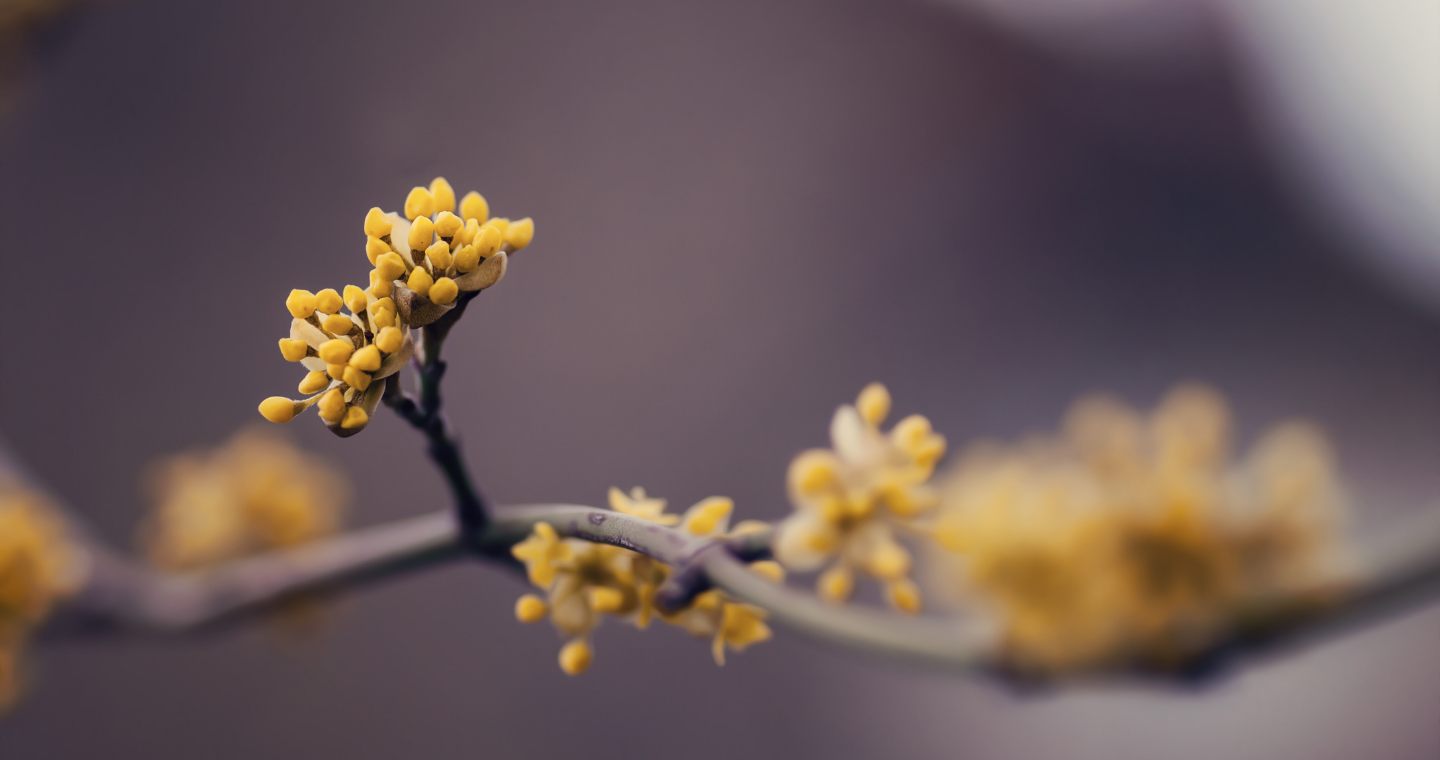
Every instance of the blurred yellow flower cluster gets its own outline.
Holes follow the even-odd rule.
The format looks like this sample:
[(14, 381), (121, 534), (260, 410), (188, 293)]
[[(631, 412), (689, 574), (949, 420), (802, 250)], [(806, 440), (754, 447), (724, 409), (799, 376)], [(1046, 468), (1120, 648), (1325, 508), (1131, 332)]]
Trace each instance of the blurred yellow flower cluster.
[(406, 199), (402, 214), (371, 208), (364, 220), (367, 258), (372, 266), (368, 288), (350, 284), (341, 292), (329, 288), (314, 292), (293, 289), (285, 303), (292, 317), (289, 336), (278, 341), (285, 360), (299, 363), (309, 371), (297, 389), (304, 398), (269, 397), (260, 404), (260, 413), (271, 422), (286, 423), (314, 404), (330, 430), (344, 437), (360, 432), (368, 423), (383, 394), (383, 379), (402, 369), (414, 351), (411, 329), (430, 324), (454, 308), (463, 294), (472, 294), (497, 283), (505, 273), (508, 255), (526, 247), (533, 237), (534, 225), (528, 217), (517, 221), (489, 217), (488, 202), (473, 191), (460, 200), (458, 217), (453, 189), (444, 178), (436, 178), (428, 188), (415, 187)]
[[(512, 547), (513, 556), (525, 563), (530, 581), (547, 592), (546, 599), (527, 593), (516, 602), (516, 617), (524, 623), (539, 622), (547, 617), (566, 640), (558, 659), (563, 672), (574, 676), (587, 670), (594, 656), (590, 636), (605, 615), (621, 618), (644, 630), (655, 617), (712, 641), (712, 652), (717, 664), (723, 665), (726, 647), (739, 651), (770, 637), (763, 610), (726, 599), (719, 591), (708, 591), (697, 596), (688, 607), (673, 614), (663, 614), (653, 606), (656, 592), (670, 576), (670, 567), (629, 549), (575, 539), (561, 539), (550, 524), (537, 522), (530, 537)], [(725, 537), (734, 503), (724, 497), (711, 497), (694, 505), (682, 515), (665, 514), (666, 500), (647, 497), (643, 489), (635, 488), (629, 495), (613, 487), (609, 495), (611, 507), (624, 514), (680, 529), (698, 537)], [(783, 579), (783, 571), (773, 562), (752, 563), (751, 568), (774, 580)], [(766, 529), (764, 524), (747, 521), (736, 527), (735, 533)]]
[(346, 479), (325, 462), (303, 452), (275, 433), (246, 429), (217, 450), (180, 455), (160, 465), (155, 476), (155, 507), (144, 527), (142, 539), (148, 559), (158, 567), (172, 571), (198, 570), (265, 550), (302, 544), (336, 532), (350, 491)]
[(992, 610), (1003, 630), (1006, 662), (1021, 671), (1050, 672), (1126, 666), (1175, 668), (1219, 641), (1241, 616), (1300, 599), (1322, 600), (1338, 588), (1346, 565), (1335, 522), (1342, 503), (1330, 448), (1320, 432), (1302, 423), (1284, 423), (1265, 432), (1243, 460), (1231, 463), (1230, 416), (1223, 398), (1204, 386), (1181, 386), (1169, 393), (1147, 418), (1110, 397), (1083, 399), (1070, 410), (1061, 435), (1037, 439), (1015, 448), (979, 447), (967, 453), (944, 484), (935, 538), (953, 554), (947, 566), (959, 575), (969, 600)]
[(865, 387), (854, 405), (842, 405), (833, 416), (830, 432), (832, 448), (805, 451), (792, 462), (788, 476), (789, 493), (797, 511), (779, 525), (773, 549), (777, 559), (788, 568), (801, 572), (829, 566), (818, 578), (818, 593), (835, 604), (847, 601), (854, 591), (856, 570), (883, 581), (887, 600), (894, 608), (911, 613), (919, 612), (921, 601), (919, 589), (911, 578), (912, 556), (897, 539), (897, 531), (920, 531), (916, 520), (936, 505), (938, 498), (928, 482), (946, 446), (944, 437), (934, 432), (927, 418), (915, 414), (898, 422), (887, 435), (878, 428), (889, 414), (892, 400), (884, 386), (877, 383)]
[(82, 555), (69, 541), (55, 511), (44, 498), (15, 484), (0, 482), (0, 711), (12, 704), (19, 687), (18, 662), (21, 648), (30, 630), (44, 619), (55, 602), (77, 588), (83, 570)]

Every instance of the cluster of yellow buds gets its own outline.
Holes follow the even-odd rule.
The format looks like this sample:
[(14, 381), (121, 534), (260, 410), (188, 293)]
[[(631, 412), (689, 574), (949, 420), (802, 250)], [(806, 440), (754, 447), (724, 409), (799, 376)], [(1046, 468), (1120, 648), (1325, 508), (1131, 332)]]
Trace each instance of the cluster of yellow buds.
[(171, 571), (195, 571), (266, 550), (302, 544), (335, 533), (350, 493), (346, 479), (327, 463), (300, 450), (281, 437), (262, 430), (246, 430), (217, 450), (179, 455), (157, 467), (154, 485), (155, 506), (142, 531), (142, 542), (152, 565)]
[[(546, 599), (527, 593), (516, 602), (516, 617), (529, 624), (548, 618), (566, 640), (558, 657), (563, 672), (574, 676), (587, 670), (594, 656), (590, 636), (605, 615), (621, 618), (644, 630), (655, 617), (712, 640), (712, 651), (717, 664), (723, 665), (726, 646), (738, 651), (770, 637), (763, 610), (726, 599), (719, 591), (705, 591), (684, 609), (668, 616), (654, 608), (655, 593), (671, 574), (669, 567), (641, 554), (620, 547), (574, 539), (561, 539), (551, 525), (537, 522), (530, 537), (514, 546), (511, 553), (525, 564), (531, 583), (547, 591)], [(665, 514), (666, 500), (648, 498), (642, 488), (633, 489), (630, 496), (612, 487), (609, 497), (612, 508), (625, 514), (680, 529), (700, 537), (726, 536), (733, 503), (724, 497), (711, 497), (694, 505), (682, 515)], [(783, 579), (783, 571), (775, 562), (752, 563), (751, 568), (776, 581)], [(736, 533), (766, 528), (764, 524), (747, 521), (736, 527)]]
[(309, 371), (299, 385), (300, 400), (277, 395), (262, 401), (260, 413), (271, 422), (286, 423), (313, 404), (329, 428), (343, 438), (360, 432), (368, 423), (383, 394), (385, 378), (399, 371), (410, 359), (415, 344), (410, 330), (432, 323), (456, 307), (460, 299), (497, 283), (504, 275), (509, 255), (529, 244), (535, 230), (531, 219), (490, 218), (487, 201), (474, 191), (462, 198), (458, 217), (453, 189), (444, 178), (436, 178), (428, 188), (415, 187), (405, 201), (403, 215), (373, 207), (365, 216), (366, 255), (373, 267), (367, 288), (349, 284), (341, 292), (329, 288), (314, 292), (293, 289), (285, 304), (292, 317), (290, 335), (278, 342), (285, 360), (299, 363)]
[(1219, 395), (1203, 386), (1181, 386), (1166, 396), (1148, 419), (1115, 400), (1098, 396), (1078, 403), (1068, 415), (1063, 434), (1010, 449), (990, 447), (969, 451), (945, 484), (936, 535), (967, 602), (991, 611), (1003, 634), (1005, 660), (1018, 670), (1057, 672), (1132, 665), (1175, 668), (1220, 640), (1240, 616), (1301, 604), (1323, 604), (1341, 588), (1347, 562), (1335, 527), (1342, 503), (1329, 445), (1318, 431), (1302, 423), (1284, 423), (1263, 434), (1245, 459), (1231, 464), (1228, 409)]
[(12, 704), (19, 687), (19, 654), (30, 630), (44, 619), (57, 601), (77, 589), (84, 574), (83, 556), (68, 539), (55, 510), (42, 497), (15, 484), (0, 482), (0, 711)]
[(853, 595), (856, 570), (884, 582), (886, 600), (897, 610), (916, 614), (921, 608), (921, 594), (911, 577), (912, 555), (896, 538), (899, 531), (911, 531), (923, 536), (923, 528), (915, 521), (936, 505), (938, 497), (928, 482), (947, 444), (924, 416), (912, 415), (898, 422), (887, 435), (879, 427), (889, 413), (892, 399), (882, 384), (874, 383), (863, 389), (854, 405), (842, 405), (833, 416), (830, 433), (833, 448), (805, 451), (792, 462), (788, 474), (789, 494), (797, 510), (778, 526), (774, 547), (775, 557), (790, 570), (809, 571), (828, 566), (818, 577), (817, 590), (823, 599), (842, 604)]

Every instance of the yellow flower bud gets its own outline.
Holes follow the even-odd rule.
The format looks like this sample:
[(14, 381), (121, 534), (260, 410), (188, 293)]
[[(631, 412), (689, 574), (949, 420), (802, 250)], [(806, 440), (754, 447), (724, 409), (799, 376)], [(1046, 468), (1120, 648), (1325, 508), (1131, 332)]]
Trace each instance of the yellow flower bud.
[(308, 291), (294, 288), (286, 299), (286, 306), (293, 317), (302, 319), (307, 318), (314, 313), (316, 305), (315, 295)]
[(347, 384), (359, 391), (363, 392), (368, 388), (371, 382), (371, 376), (353, 366), (346, 366), (342, 373), (342, 380)]
[(324, 342), (319, 349), (319, 357), (328, 364), (343, 364), (347, 362), (354, 350), (354, 345), (349, 339), (337, 338)]
[(429, 290), (433, 284), (433, 280), (430, 275), (420, 268), (415, 268), (411, 273), (408, 279), (407, 284), (410, 289), (422, 296), (428, 296)]
[(367, 238), (366, 249), (366, 254), (369, 261), (373, 266), (376, 262), (377, 257), (382, 254), (393, 251), (392, 247), (381, 239), (372, 236)]
[(835, 603), (844, 603), (852, 596), (854, 588), (854, 581), (853, 576), (849, 569), (843, 565), (837, 565), (821, 574), (817, 582), (817, 590), (821, 598), (828, 602)]
[(393, 326), (385, 326), (380, 329), (375, 338), (374, 346), (382, 352), (386, 354), (392, 354), (398, 351), (403, 344), (403, 335), (399, 329)]
[(395, 321), (396, 313), (394, 309), (382, 308), (372, 312), (372, 318), (377, 328), (387, 328), (394, 327), (396, 323)]
[(285, 360), (291, 362), (297, 362), (306, 357), (308, 346), (305, 341), (286, 338), (279, 339), (279, 347)]
[(315, 310), (324, 314), (334, 314), (338, 312), (343, 305), (340, 295), (332, 288), (327, 288), (320, 291), (315, 294)]
[(510, 225), (510, 221), (508, 218), (496, 217), (488, 220), (487, 225), (494, 226), (501, 232), (502, 239), (507, 232)]
[(783, 581), (786, 575), (786, 571), (780, 563), (770, 560), (759, 561), (749, 564), (749, 569), (764, 577), (768, 580), (778, 583)]
[(330, 314), (322, 322), (322, 326), (324, 330), (330, 333), (338, 335), (344, 335), (349, 333), (354, 329), (355, 325), (349, 317), (341, 314)]
[(890, 605), (896, 609), (909, 614), (918, 614), (921, 610), (921, 595), (918, 586), (908, 578), (902, 578), (886, 584), (886, 598)]
[(380, 367), (382, 359), (378, 346), (370, 345), (359, 349), (352, 355), (349, 362), (352, 367), (365, 372), (376, 372)]
[(448, 268), (452, 261), (449, 245), (443, 240), (439, 240), (425, 250), (426, 257), (437, 271), (442, 271)]
[(408, 236), (408, 242), (412, 251), (424, 251), (431, 243), (433, 238), (434, 224), (426, 217), (420, 217), (415, 220), (410, 229)]
[(594, 611), (601, 613), (612, 613), (618, 611), (624, 603), (624, 595), (618, 590), (607, 587), (591, 587), (586, 589), (586, 594), (589, 605)]
[(863, 419), (873, 425), (879, 425), (889, 413), (891, 406), (891, 397), (884, 385), (877, 382), (867, 385), (860, 394), (856, 403), (856, 407)]
[(299, 392), (307, 396), (318, 392), (326, 388), (330, 384), (330, 379), (325, 372), (319, 371), (311, 371), (305, 377), (299, 385)]
[(393, 299), (389, 297), (385, 297), (379, 299), (369, 306), (369, 309), (372, 314), (377, 314), (383, 310), (396, 311), (396, 305)]
[(444, 238), (451, 238), (464, 228), (465, 222), (454, 214), (448, 211), (442, 211), (438, 215), (434, 224), (434, 231), (437, 236)]
[(511, 223), (505, 233), (505, 243), (515, 250), (523, 249), (532, 241), (534, 232), (534, 224), (531, 218), (527, 217)]
[(344, 377), (344, 370), (349, 366), (346, 364), (327, 364), (327, 372), (328, 376), (337, 381), (343, 381)]
[(469, 220), (475, 220), (482, 224), (487, 221), (489, 211), (487, 201), (478, 193), (473, 191), (466, 194), (461, 200), (460, 211), (462, 218)]
[(504, 240), (504, 232), (496, 225), (490, 223), (483, 226), (475, 238), (474, 245), (482, 258), (489, 258), (498, 253)]
[(544, 619), (549, 611), (548, 604), (537, 596), (532, 594), (525, 594), (516, 601), (515, 614), (519, 621), (525, 623), (534, 623)]
[(904, 548), (893, 542), (879, 544), (866, 558), (866, 566), (870, 573), (876, 577), (888, 580), (898, 580), (907, 574), (911, 565), (911, 558), (909, 554)]
[(480, 229), (480, 223), (474, 219), (469, 219), (464, 221), (464, 225), (456, 234), (454, 242), (456, 247), (470, 244), (478, 233)]
[(390, 219), (379, 207), (372, 207), (367, 213), (364, 222), (365, 235), (376, 238), (382, 238), (389, 235), (393, 227)]
[(340, 426), (344, 429), (354, 429), (365, 425), (368, 421), (368, 413), (362, 408), (358, 406), (352, 406), (345, 411), (343, 419)]
[(338, 422), (345, 414), (345, 403), (343, 393), (338, 387), (330, 390), (321, 397), (317, 405), (319, 416), (328, 422)]
[(459, 291), (458, 284), (448, 277), (440, 277), (429, 289), (428, 296), (433, 303), (444, 306), (452, 303), (458, 295)]
[(588, 643), (583, 640), (574, 640), (563, 646), (559, 655), (559, 663), (562, 671), (571, 676), (578, 675), (586, 671), (590, 666), (593, 656), (592, 650)]
[(432, 197), (434, 212), (452, 212), (455, 208), (455, 198), (452, 186), (442, 177), (437, 177), (430, 183), (429, 192)]
[(427, 217), (434, 212), (435, 201), (430, 192), (425, 187), (415, 187), (410, 192), (404, 204), (404, 213), (407, 219), (414, 220), (420, 217)]
[(390, 282), (403, 277), (407, 269), (399, 254), (392, 252), (378, 256), (376, 265), (379, 281)]
[(392, 281), (381, 279), (379, 270), (372, 270), (369, 275), (370, 281), (369, 291), (377, 297), (386, 297), (393, 295), (393, 286)]
[(359, 314), (364, 311), (368, 303), (368, 299), (364, 290), (357, 286), (353, 285), (347, 285), (344, 290), (344, 302), (350, 309), (352, 313)]
[(455, 252), (453, 262), (457, 271), (461, 274), (467, 273), (475, 269), (479, 264), (481, 258), (478, 249), (473, 245), (465, 245)]
[(296, 413), (296, 404), (289, 398), (276, 396), (265, 399), (259, 406), (260, 413), (268, 420), (274, 423), (286, 423), (293, 419)]

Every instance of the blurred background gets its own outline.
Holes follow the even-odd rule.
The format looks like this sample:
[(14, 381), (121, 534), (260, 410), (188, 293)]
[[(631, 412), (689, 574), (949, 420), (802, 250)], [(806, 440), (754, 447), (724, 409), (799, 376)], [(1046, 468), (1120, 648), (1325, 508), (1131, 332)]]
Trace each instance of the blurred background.
[[(626, 2), (326, 2), (114, 0), (70, 8), (6, 41), (13, 91), (0, 128), (0, 218), (8, 308), (0, 326), (0, 430), (40, 476), (115, 543), (129, 544), (144, 507), (140, 474), (157, 456), (222, 441), (299, 377), (277, 354), (289, 288), (341, 287), (366, 276), (360, 220), (371, 205), (398, 208), (408, 188), (444, 174), (459, 192), (480, 189), (497, 215), (536, 218), (538, 234), (500, 286), (477, 300), (450, 340), (447, 408), (482, 484), (498, 502), (603, 502), (607, 487), (641, 485), (680, 508), (713, 493), (735, 497), (740, 518), (784, 515), (783, 473), (794, 452), (824, 443), (829, 414), (873, 379), (889, 385), (899, 414), (926, 412), (953, 443), (1050, 429), (1075, 395), (1105, 388), (1147, 407), (1177, 380), (1206, 379), (1231, 396), (1243, 435), (1292, 415), (1315, 419), (1334, 435), (1355, 502), (1357, 534), (1428, 506), (1440, 490), (1440, 63), (1440, 5), (1430, 0), (1058, 0)], [(1202, 691), (1107, 689), (1032, 696), (819, 647), (786, 632), (715, 669), (705, 644), (678, 631), (602, 627), (591, 673), (568, 679), (555, 665), (556, 635), (513, 621), (518, 578), (468, 564), (418, 575), (351, 597), (313, 643), (278, 643), (263, 627), (184, 641), (92, 641), (39, 648), (34, 690), (0, 726), (0, 758), (504, 757), (1433, 758), (1440, 755), (1440, 606), (1256, 667)], [(417, 435), (386, 413), (360, 437), (340, 441), (309, 417), (286, 428), (301, 445), (344, 463), (355, 482), (360, 525), (432, 511), (447, 503)]]

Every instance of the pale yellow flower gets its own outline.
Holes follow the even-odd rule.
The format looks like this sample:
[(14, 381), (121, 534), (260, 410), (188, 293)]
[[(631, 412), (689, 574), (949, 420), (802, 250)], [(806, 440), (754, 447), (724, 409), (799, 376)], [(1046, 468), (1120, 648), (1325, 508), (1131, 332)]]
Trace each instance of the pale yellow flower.
[(1344, 573), (1344, 555), (1334, 522), (1342, 502), (1328, 446), (1314, 429), (1290, 422), (1265, 434), (1242, 462), (1230, 463), (1228, 411), (1217, 393), (1198, 386), (1182, 386), (1167, 396), (1148, 420), (1113, 399), (1082, 400), (1069, 414), (1062, 436), (1035, 440), (1016, 448), (977, 448), (968, 453), (946, 480), (935, 537), (959, 559), (950, 563), (972, 603), (992, 610), (1004, 631), (1006, 660), (1022, 670), (1061, 671), (1134, 664), (1172, 668), (1219, 641), (1245, 610), (1335, 587)]
[(928, 482), (945, 448), (945, 438), (932, 430), (928, 419), (915, 414), (900, 421), (887, 435), (878, 428), (888, 415), (891, 403), (889, 393), (877, 382), (863, 389), (855, 405), (840, 406), (831, 423), (832, 448), (806, 451), (793, 460), (788, 477), (790, 495), (797, 511), (778, 526), (774, 550), (777, 559), (791, 570), (807, 571), (829, 566), (816, 585), (821, 596), (836, 603), (847, 601), (854, 589), (854, 573), (861, 572), (883, 581), (890, 604), (904, 612), (917, 612), (921, 603), (918, 589), (909, 577), (913, 558), (898, 539), (897, 532), (917, 527), (915, 519), (934, 507), (938, 498)]
[(266, 550), (301, 544), (327, 536), (338, 530), (350, 489), (344, 478), (328, 464), (297, 449), (281, 437), (259, 430), (246, 430), (218, 450), (177, 456), (159, 466), (155, 480), (156, 504), (142, 532), (144, 547), (152, 564), (171, 571), (197, 570)]

